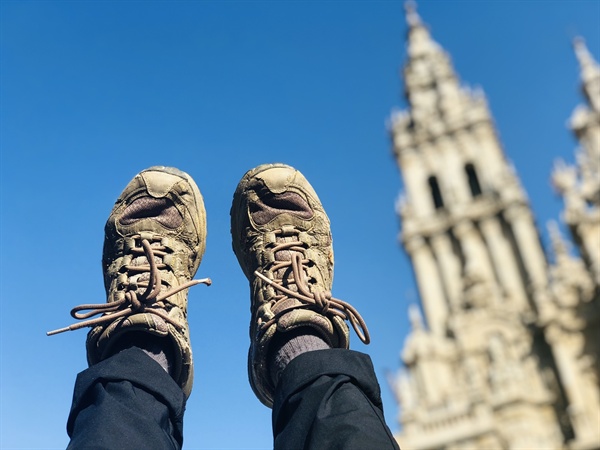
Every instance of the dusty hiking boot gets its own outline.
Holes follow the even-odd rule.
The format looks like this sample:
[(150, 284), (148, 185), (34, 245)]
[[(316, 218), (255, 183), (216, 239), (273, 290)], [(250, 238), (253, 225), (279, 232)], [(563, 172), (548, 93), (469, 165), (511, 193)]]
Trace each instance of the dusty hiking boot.
[(231, 230), (234, 250), (241, 267), (250, 283), (251, 297), (250, 351), (248, 368), (251, 386), (260, 401), (271, 408), (273, 401), (274, 385), (270, 375), (268, 362), (269, 346), (276, 333), (285, 333), (301, 327), (311, 327), (333, 348), (349, 348), (349, 330), (344, 320), (349, 320), (362, 341), (368, 344), (369, 336), (365, 323), (352, 306), (331, 296), (333, 272), (333, 251), (329, 220), (313, 188), (298, 170), (283, 164), (266, 164), (249, 171), (244, 175), (235, 192), (231, 212)]
[[(115, 345), (127, 332), (144, 332), (164, 338), (167, 345), (172, 345), (175, 355), (171, 374), (188, 398), (191, 391), (193, 378), (193, 365), (187, 318), (187, 288), (200, 283), (210, 284), (210, 279), (192, 280), (199, 266), (205, 249), (206, 231), (206, 216), (202, 197), (198, 188), (190, 176), (174, 168), (158, 166), (146, 169), (134, 177), (117, 200), (105, 226), (105, 240), (102, 260), (107, 303), (77, 306), (70, 313), (76, 319), (89, 319), (48, 334), (54, 334), (87, 326), (93, 327), (88, 335), (86, 346), (90, 366), (110, 356)], [(98, 314), (104, 314), (95, 320), (88, 318)]]

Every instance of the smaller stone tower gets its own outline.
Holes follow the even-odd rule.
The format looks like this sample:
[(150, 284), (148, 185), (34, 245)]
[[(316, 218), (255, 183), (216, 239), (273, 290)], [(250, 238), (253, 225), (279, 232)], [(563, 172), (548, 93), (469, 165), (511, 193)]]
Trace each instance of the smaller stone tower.
[(572, 428), (572, 437), (568, 442), (570, 449), (600, 449), (600, 201), (600, 68), (588, 51), (582, 38), (574, 40), (575, 52), (580, 65), (582, 88), (586, 104), (577, 107), (570, 118), (570, 127), (581, 146), (578, 150), (576, 166), (568, 166), (563, 162), (557, 163), (552, 177), (555, 186), (564, 199), (563, 219), (569, 229), (579, 252), (578, 256), (571, 254), (568, 243), (563, 240), (556, 224), (552, 224), (550, 229), (553, 247), (554, 261), (550, 269), (552, 302), (540, 317), (540, 323), (543, 327), (554, 356), (561, 386), (566, 397), (568, 420)]

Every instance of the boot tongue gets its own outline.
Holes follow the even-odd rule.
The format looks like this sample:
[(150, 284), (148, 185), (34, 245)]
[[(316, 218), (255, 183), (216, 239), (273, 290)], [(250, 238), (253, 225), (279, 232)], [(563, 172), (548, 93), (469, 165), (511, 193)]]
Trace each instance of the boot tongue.
[(145, 219), (151, 219), (155, 220), (165, 227), (171, 229), (177, 229), (183, 222), (183, 218), (181, 214), (170, 199), (164, 198), (142, 197), (137, 199), (127, 206), (119, 220), (120, 225), (129, 226)]
[(310, 220), (314, 214), (307, 201), (302, 196), (295, 192), (284, 192), (282, 193), (270, 193), (260, 196), (255, 200), (250, 203), (250, 213), (253, 221), (258, 225), (264, 225), (272, 221), (277, 217), (283, 214), (289, 214), (303, 220)]

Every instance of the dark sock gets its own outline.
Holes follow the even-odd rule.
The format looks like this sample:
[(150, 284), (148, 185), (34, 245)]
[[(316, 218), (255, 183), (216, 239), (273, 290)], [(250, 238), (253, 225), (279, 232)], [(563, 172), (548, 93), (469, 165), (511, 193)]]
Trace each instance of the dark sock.
[(158, 363), (167, 373), (172, 374), (174, 351), (169, 339), (143, 332), (130, 332), (122, 335), (114, 346), (111, 353), (115, 354), (132, 347), (137, 347)]
[(277, 333), (274, 337), (269, 354), (269, 367), (272, 380), (275, 385), (289, 362), (299, 355), (308, 351), (321, 350), (330, 348), (329, 344), (324, 340), (318, 332), (309, 327), (302, 327), (283, 333)]

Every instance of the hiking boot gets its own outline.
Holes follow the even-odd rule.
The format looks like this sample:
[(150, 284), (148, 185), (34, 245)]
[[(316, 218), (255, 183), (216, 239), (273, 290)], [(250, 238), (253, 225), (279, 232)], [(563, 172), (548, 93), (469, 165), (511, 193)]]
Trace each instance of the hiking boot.
[(266, 164), (251, 170), (245, 174), (236, 189), (231, 210), (231, 229), (234, 252), (243, 271), (250, 283), (251, 299), (250, 349), (248, 366), (250, 383), (259, 400), (271, 408), (275, 386), (269, 372), (268, 357), (270, 344), (277, 333), (285, 333), (301, 327), (310, 327), (333, 348), (349, 348), (349, 329), (344, 320), (349, 320), (363, 342), (369, 343), (369, 335), (363, 320), (352, 306), (331, 296), (334, 258), (329, 220), (315, 191), (302, 174), (292, 167), (282, 164)]
[(210, 279), (192, 280), (199, 266), (205, 249), (206, 231), (206, 216), (202, 197), (196, 184), (189, 175), (174, 168), (158, 166), (143, 170), (128, 184), (116, 202), (105, 226), (105, 237), (102, 262), (107, 300), (105, 304), (77, 306), (71, 313), (74, 318), (85, 319), (103, 313), (101, 317), (84, 321), (47, 334), (54, 334), (87, 326), (92, 327), (86, 342), (88, 362), (91, 366), (110, 356), (117, 342), (127, 333), (142, 332), (165, 338), (165, 345), (172, 345), (175, 355), (171, 375), (181, 387), (186, 397), (190, 395), (193, 378), (193, 365), (187, 318), (187, 288), (200, 283), (210, 284)]

